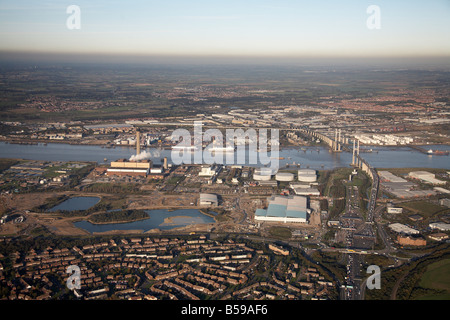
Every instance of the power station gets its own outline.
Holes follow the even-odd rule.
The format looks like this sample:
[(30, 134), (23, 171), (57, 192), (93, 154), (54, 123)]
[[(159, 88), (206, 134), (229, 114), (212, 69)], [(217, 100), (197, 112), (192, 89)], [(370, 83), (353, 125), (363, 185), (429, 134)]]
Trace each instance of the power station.
[[(152, 160), (148, 159), (134, 160), (133, 157), (129, 160), (125, 159), (121, 159), (111, 162), (111, 166), (107, 170), (107, 175), (126, 176), (138, 176), (149, 177), (155, 179), (160, 179), (164, 177), (164, 172), (168, 170), (169, 166), (167, 157), (164, 157), (162, 166), (154, 166)], [(136, 156), (139, 156), (141, 153), (141, 141), (140, 132), (137, 128), (136, 133), (136, 144), (135, 142), (136, 150)]]

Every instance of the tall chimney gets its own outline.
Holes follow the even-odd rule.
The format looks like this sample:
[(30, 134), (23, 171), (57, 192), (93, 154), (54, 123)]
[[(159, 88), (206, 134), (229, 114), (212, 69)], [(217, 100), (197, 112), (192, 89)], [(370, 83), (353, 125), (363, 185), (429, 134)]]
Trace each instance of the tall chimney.
[(137, 151), (136, 152), (138, 156), (140, 153), (140, 132), (138, 129), (136, 132), (136, 149)]
[(168, 169), (168, 162), (167, 157), (164, 157), (163, 167), (165, 171), (166, 170)]

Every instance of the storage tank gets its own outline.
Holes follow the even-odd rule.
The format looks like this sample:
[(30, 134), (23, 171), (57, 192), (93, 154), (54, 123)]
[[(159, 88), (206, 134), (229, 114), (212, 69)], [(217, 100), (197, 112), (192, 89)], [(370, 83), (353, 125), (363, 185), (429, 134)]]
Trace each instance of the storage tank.
[(272, 174), (272, 170), (269, 168), (257, 168), (256, 170), (255, 168), (253, 175), (253, 179), (259, 181), (267, 181), (271, 179)]
[(290, 182), (294, 180), (294, 174), (290, 173), (280, 172), (278, 173), (277, 173), (275, 177), (277, 181), (285, 181)]
[(300, 169), (302, 170), (298, 170), (298, 181), (305, 182), (315, 182), (317, 179), (316, 171), (312, 169)]

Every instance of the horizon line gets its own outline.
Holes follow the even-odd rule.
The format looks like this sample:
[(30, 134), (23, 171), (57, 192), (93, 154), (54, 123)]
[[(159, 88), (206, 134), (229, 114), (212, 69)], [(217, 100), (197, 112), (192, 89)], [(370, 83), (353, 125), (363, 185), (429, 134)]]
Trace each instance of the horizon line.
[(151, 63), (147, 59), (171, 62), (176, 62), (182, 60), (186, 60), (192, 62), (199, 60), (203, 63), (220, 62), (227, 63), (233, 63), (246, 61), (254, 64), (264, 62), (292, 63), (295, 62), (331, 62), (340, 63), (350, 61), (354, 63), (369, 62), (371, 61), (379, 63), (384, 62), (394, 63), (399, 61), (403, 63), (409, 63), (418, 62), (432, 64), (440, 64), (445, 63), (450, 64), (450, 54), (444, 55), (440, 54), (432, 55), (407, 54), (377, 55), (346, 55), (342, 54), (328, 55), (324, 54), (310, 55), (303, 55), (287, 54), (281, 55), (227, 54), (181, 54), (135, 53), (90, 52), (67, 52), (45, 51), (0, 50), (0, 62), (12, 61), (21, 62), (30, 61), (28, 62), (37, 61), (44, 62), (55, 59), (53, 62), (57, 63), (98, 62), (111, 63), (115, 61), (123, 63)]

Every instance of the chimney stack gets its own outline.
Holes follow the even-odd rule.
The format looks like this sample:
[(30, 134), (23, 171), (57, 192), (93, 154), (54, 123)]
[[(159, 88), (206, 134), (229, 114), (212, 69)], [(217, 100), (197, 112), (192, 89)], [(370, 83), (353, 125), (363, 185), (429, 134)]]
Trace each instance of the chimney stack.
[(138, 156), (140, 153), (140, 133), (138, 129), (136, 132), (136, 149), (137, 151), (136, 152)]

